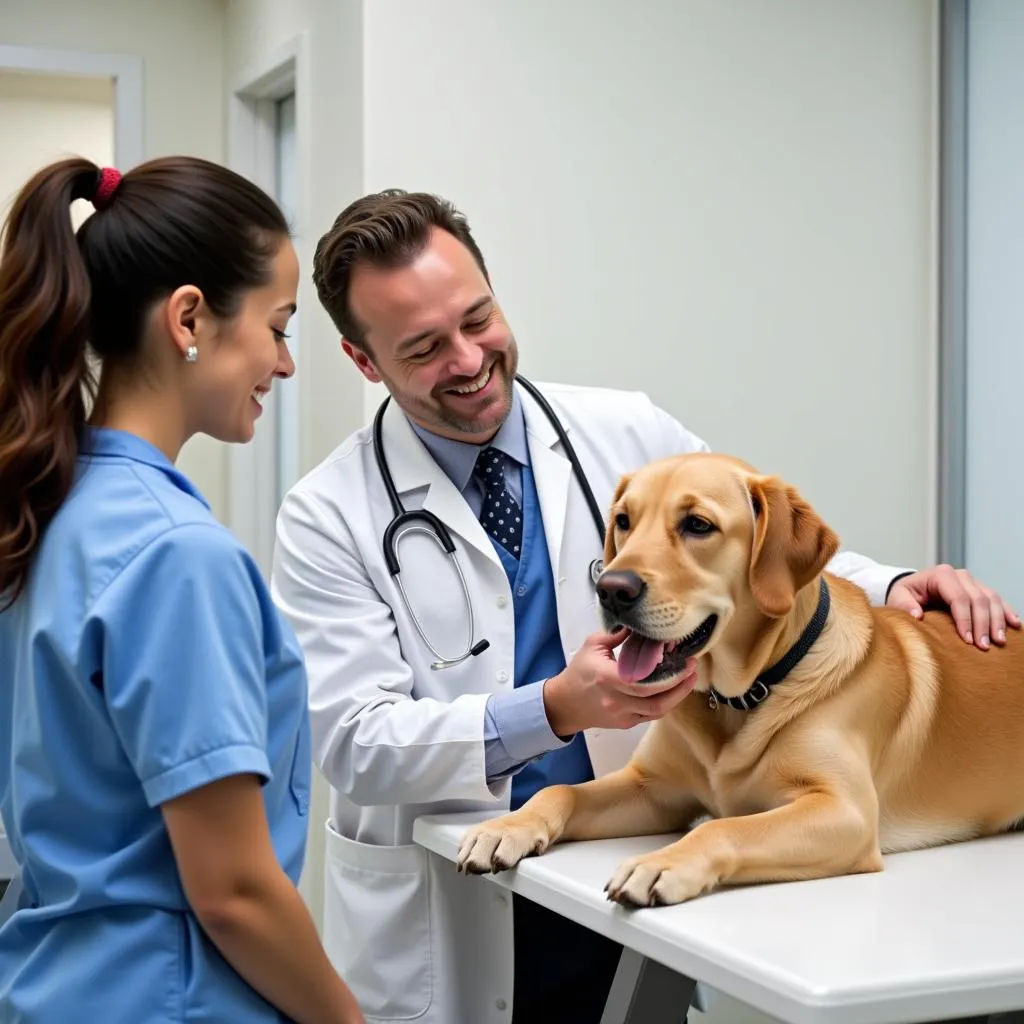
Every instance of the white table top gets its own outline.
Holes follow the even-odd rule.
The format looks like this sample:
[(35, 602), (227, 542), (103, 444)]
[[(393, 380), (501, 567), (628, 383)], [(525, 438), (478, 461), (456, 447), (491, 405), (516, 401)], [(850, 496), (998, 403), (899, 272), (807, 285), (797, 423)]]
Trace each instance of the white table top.
[[(625, 858), (657, 849), (678, 836), (646, 837), (557, 845), (544, 855), (523, 861), (517, 868), (489, 878), (694, 979), (792, 1024), (902, 1024), (1024, 1008), (1024, 833), (889, 856), (879, 874), (725, 889), (679, 906), (631, 911), (608, 902), (602, 889), (615, 867)], [(414, 841), (452, 861), (465, 827), (489, 815), (470, 814), (424, 817), (415, 822)]]

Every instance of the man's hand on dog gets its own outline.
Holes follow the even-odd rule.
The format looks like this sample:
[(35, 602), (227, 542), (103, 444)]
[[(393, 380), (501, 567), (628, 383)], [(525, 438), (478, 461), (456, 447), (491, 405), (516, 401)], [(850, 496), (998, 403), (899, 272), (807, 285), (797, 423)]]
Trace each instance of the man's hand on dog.
[(656, 720), (667, 714), (692, 691), (696, 678), (696, 659), (688, 659), (683, 675), (652, 684), (630, 683), (621, 680), (613, 652), (629, 635), (625, 629), (612, 633), (597, 633), (588, 637), (564, 671), (544, 682), (544, 703), (550, 725), (556, 735), (566, 737), (587, 728), (626, 729), (643, 722)]
[(886, 604), (903, 610), (920, 619), (926, 607), (948, 608), (961, 638), (966, 642), (986, 651), (992, 642), (1002, 646), (1006, 641), (1006, 627), (1021, 629), (1021, 619), (1013, 609), (995, 592), (972, 577), (968, 571), (943, 564), (931, 569), (920, 571), (899, 579), (892, 585)]

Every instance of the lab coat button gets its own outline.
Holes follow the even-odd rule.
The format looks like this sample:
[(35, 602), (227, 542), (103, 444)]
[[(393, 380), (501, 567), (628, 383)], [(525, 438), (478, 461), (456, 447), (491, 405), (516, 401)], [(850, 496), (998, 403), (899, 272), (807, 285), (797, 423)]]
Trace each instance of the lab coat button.
[(506, 596), (502, 595), (497, 598), (496, 604), (499, 609), (503, 609), (508, 605), (508, 600)]
[(507, 671), (503, 670), (499, 670), (496, 674), (497, 681), (500, 683), (506, 683), (509, 677)]
[(499, 1011), (503, 1011), (507, 1009), (507, 1002), (503, 999), (498, 999), (496, 1002), (496, 1006)]

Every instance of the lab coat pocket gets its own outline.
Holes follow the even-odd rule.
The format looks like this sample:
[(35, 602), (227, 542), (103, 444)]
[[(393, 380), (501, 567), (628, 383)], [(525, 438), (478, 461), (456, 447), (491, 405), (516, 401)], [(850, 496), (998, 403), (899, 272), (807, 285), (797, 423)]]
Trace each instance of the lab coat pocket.
[(416, 845), (377, 846), (356, 842), (337, 833), (328, 821), (326, 828), (326, 868), (323, 934), (324, 946), (334, 967), (350, 987), (369, 1021), (403, 1021), (421, 1016), (431, 1004), (433, 993), (428, 861), (426, 852)]

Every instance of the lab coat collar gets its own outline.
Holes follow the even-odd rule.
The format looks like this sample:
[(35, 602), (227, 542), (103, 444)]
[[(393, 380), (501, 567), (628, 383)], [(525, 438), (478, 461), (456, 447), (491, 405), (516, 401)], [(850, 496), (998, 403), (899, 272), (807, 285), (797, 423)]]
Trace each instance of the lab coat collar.
[[(489, 538), (460, 491), (434, 458), (396, 402), (391, 400), (386, 408), (382, 423), (382, 437), (386, 459), (397, 490), (407, 507), (414, 507), (411, 497), (415, 491), (425, 490), (421, 506), (439, 517), (449, 528), (504, 571)], [(516, 383), (515, 389), (523, 410), (530, 461), (537, 487), (552, 565), (558, 566), (569, 486), (572, 474), (568, 458), (553, 449), (558, 443), (558, 435), (536, 402)]]
[(80, 457), (85, 461), (107, 458), (118, 458), (144, 464), (163, 472), (180, 489), (192, 495), (209, 510), (210, 504), (190, 480), (176, 468), (172, 461), (157, 447), (135, 434), (116, 428), (85, 426), (80, 447)]

